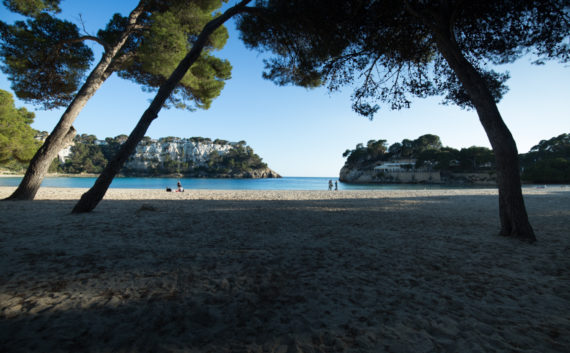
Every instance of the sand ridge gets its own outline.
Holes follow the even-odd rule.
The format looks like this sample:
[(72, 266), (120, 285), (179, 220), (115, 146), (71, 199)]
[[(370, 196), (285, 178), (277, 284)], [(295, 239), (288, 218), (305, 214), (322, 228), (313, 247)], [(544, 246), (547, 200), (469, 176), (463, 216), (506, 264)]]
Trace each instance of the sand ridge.
[[(34, 202), (0, 202), (0, 347), (7, 352), (51, 351), (130, 352), (471, 352), (481, 351), (564, 352), (570, 344), (570, 282), (567, 271), (570, 266), (570, 190), (563, 188), (525, 189), (525, 201), (539, 241), (532, 246), (498, 236), (497, 190), (487, 189), (377, 191), (260, 191), (188, 190), (184, 193), (167, 193), (161, 190), (110, 189), (100, 206), (91, 214), (70, 215), (71, 208), (85, 189), (42, 188)], [(1, 187), (0, 197), (8, 196), (13, 189)]]

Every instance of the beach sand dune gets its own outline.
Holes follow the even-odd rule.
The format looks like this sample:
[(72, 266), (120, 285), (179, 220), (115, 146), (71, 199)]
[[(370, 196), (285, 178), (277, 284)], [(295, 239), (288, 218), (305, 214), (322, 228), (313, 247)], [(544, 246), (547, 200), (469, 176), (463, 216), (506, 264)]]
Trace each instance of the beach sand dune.
[[(0, 202), (0, 352), (491, 352), (567, 352), (570, 342), (570, 192), (569, 188), (525, 189), (525, 201), (539, 242), (532, 245), (498, 236), (497, 190), (341, 191), (192, 191), (171, 194), (160, 190), (110, 189), (105, 199), (92, 214), (71, 215), (69, 211), (84, 190), (43, 188), (34, 202)], [(1, 187), (0, 197), (7, 197), (14, 188)]]

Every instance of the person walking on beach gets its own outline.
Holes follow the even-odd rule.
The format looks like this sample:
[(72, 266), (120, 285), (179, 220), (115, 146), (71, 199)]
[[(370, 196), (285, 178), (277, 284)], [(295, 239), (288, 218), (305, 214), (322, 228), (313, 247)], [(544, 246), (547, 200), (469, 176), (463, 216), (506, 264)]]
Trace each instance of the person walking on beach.
[(332, 180), (329, 180), (328, 185), (328, 190), (331, 191), (333, 186), (333, 184)]
[(336, 180), (334, 183), (335, 189), (333, 190), (338, 191), (338, 183)]

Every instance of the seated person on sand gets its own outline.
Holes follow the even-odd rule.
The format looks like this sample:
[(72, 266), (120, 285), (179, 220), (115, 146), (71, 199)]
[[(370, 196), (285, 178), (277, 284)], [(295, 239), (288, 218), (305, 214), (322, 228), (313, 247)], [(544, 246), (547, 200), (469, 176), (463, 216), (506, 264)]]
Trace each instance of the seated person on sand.
[(176, 192), (184, 192), (184, 188), (182, 186), (180, 181), (178, 181), (177, 184), (177, 188)]

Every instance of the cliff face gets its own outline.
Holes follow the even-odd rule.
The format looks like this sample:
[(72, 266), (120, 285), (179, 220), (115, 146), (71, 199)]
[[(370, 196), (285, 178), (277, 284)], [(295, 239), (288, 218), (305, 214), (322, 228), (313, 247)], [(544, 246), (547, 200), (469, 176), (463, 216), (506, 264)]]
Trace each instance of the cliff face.
[(281, 178), (279, 174), (269, 168), (261, 160), (245, 142), (232, 142), (195, 138), (189, 139), (167, 138), (165, 139), (143, 141), (137, 146), (136, 150), (125, 165), (124, 171), (131, 175), (151, 175), (181, 174), (192, 177), (243, 178)]
[(344, 166), (340, 171), (339, 180), (348, 183), (418, 183), (433, 184), (470, 185), (493, 186), (497, 183), (495, 172), (467, 173), (458, 173), (422, 170), (402, 171), (381, 171), (371, 168), (360, 168)]
[[(129, 176), (175, 176), (225, 178), (280, 178), (279, 174), (269, 168), (245, 141), (231, 142), (199, 137), (185, 138), (171, 137), (161, 138), (157, 140), (145, 137), (139, 144), (122, 169), (121, 174)], [(128, 137), (124, 135), (99, 141), (94, 135), (77, 135), (73, 143), (59, 154), (60, 164), (57, 168), (59, 172), (68, 174), (87, 173), (96, 174), (101, 172), (110, 159), (114, 157)]]
[(191, 175), (197, 177), (205, 177), (228, 178), (281, 178), (281, 176), (270, 168), (266, 167), (267, 168), (262, 168), (256, 169), (249, 171), (242, 171), (227, 173), (218, 173), (214, 175), (204, 174), (197, 174)]
[(421, 170), (415, 171), (380, 171), (370, 168), (365, 169), (353, 168), (345, 166), (340, 170), (339, 180), (343, 182), (352, 183), (441, 183), (442, 181), (441, 176), (439, 171), (427, 171)]
[(193, 141), (186, 139), (178, 139), (171, 141), (150, 140), (146, 142), (142, 142), (137, 146), (136, 150), (124, 166), (131, 170), (143, 172), (159, 164), (167, 163), (171, 161), (177, 163), (190, 163), (196, 167), (206, 166), (213, 152), (221, 156), (226, 154), (233, 148), (233, 144), (218, 144), (208, 141), (203, 142)]

